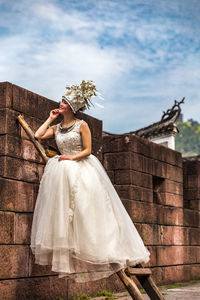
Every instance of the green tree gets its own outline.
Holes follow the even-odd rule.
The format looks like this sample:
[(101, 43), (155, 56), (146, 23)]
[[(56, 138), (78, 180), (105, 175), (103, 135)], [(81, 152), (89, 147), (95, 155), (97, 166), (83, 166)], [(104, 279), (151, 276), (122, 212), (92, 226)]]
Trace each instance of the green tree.
[(183, 122), (177, 122), (177, 124), (179, 132), (176, 136), (175, 139), (175, 147), (177, 151), (181, 152), (184, 157), (191, 156), (199, 155), (200, 153), (200, 123), (192, 119), (187, 120), (189, 121)]

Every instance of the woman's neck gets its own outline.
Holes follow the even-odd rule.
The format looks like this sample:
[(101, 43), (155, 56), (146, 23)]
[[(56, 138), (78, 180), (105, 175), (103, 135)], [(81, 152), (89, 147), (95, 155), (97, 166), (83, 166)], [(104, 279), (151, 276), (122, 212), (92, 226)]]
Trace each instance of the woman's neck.
[(73, 113), (71, 114), (64, 115), (63, 122), (63, 124), (67, 125), (71, 123), (75, 120), (74, 114)]

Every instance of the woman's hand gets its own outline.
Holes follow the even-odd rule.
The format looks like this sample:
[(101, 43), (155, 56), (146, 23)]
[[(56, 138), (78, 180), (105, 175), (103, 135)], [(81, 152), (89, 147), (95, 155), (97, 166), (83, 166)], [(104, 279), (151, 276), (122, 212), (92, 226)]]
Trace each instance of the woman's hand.
[(49, 116), (51, 120), (55, 120), (59, 115), (59, 109), (55, 109), (50, 111), (50, 116)]
[(58, 161), (65, 160), (75, 160), (73, 156), (71, 156), (63, 154), (63, 155), (60, 156), (58, 160)]

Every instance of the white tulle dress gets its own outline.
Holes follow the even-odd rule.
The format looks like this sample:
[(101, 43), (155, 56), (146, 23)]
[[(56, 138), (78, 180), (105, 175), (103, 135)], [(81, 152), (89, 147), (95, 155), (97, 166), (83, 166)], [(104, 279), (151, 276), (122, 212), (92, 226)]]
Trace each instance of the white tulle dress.
[[(78, 282), (83, 282), (105, 278), (127, 266), (132, 266), (142, 262), (148, 262), (150, 253), (145, 246), (132, 221), (123, 205), (110, 180), (99, 160), (95, 156), (91, 154), (79, 161), (64, 160), (58, 161), (59, 155), (50, 158), (47, 163), (41, 180), (34, 211), (31, 232), (31, 248), (32, 252), (35, 256), (35, 263), (42, 265), (52, 265), (51, 270), (57, 273), (59, 278), (67, 276), (72, 279)], [(81, 136), (79, 130), (83, 120), (78, 120), (72, 130), (66, 133), (60, 133), (58, 123), (55, 135), (57, 145), (61, 154), (65, 154), (74, 155), (82, 150)]]

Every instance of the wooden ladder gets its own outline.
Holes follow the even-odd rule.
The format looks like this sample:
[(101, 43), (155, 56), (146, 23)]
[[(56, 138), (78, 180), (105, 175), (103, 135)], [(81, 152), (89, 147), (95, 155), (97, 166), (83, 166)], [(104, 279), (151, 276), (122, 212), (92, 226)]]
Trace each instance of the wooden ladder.
[(117, 272), (117, 274), (121, 280), (128, 291), (133, 300), (139, 300), (145, 300), (144, 299), (139, 289), (136, 284), (131, 277), (131, 276), (135, 276), (137, 278), (141, 285), (144, 289), (151, 300), (164, 300), (164, 298), (152, 278), (152, 273), (150, 269), (148, 268), (143, 268), (141, 264), (136, 265), (138, 266), (133, 267), (129, 267), (125, 269), (123, 269)]

